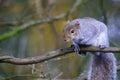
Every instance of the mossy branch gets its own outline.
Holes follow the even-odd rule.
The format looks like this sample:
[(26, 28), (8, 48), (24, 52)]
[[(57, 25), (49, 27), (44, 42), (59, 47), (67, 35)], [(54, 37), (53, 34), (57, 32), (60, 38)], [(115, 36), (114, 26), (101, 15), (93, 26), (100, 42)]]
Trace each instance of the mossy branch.
[[(43, 23), (52, 22), (58, 20), (65, 19), (66, 18), (75, 11), (77, 10), (77, 6), (81, 4), (77, 2), (80, 2), (80, 0), (76, 0), (74, 4), (70, 10), (65, 13), (62, 14), (54, 17), (52, 18), (47, 18), (39, 20), (32, 20), (28, 22), (23, 24), (23, 25), (15, 27), (12, 31), (8, 32), (5, 33), (0, 35), (0, 42), (14, 36), (26, 29), (27, 29), (35, 25), (37, 25)], [(16, 21), (14, 22), (10, 22), (12, 23), (8, 22), (8, 23), (4, 22), (0, 22), (0, 24), (5, 25), (9, 25), (14, 26), (15, 24), (15, 26), (20, 23)]]
[(48, 18), (40, 20), (33, 20), (23, 24), (23, 25), (16, 27), (12, 30), (13, 31), (7, 32), (5, 33), (0, 35), (0, 41), (2, 41), (14, 36), (23, 31), (26, 29), (27, 29), (35, 25), (43, 23), (48, 22), (59, 20), (64, 17), (64, 15), (62, 16), (57, 17), (55, 18), (51, 18), (53, 19)]
[(15, 35), (21, 31), (22, 31), (20, 27), (18, 27), (13, 30), (9, 32), (3, 33), (5, 34), (0, 35), (0, 41), (2, 41), (11, 37)]

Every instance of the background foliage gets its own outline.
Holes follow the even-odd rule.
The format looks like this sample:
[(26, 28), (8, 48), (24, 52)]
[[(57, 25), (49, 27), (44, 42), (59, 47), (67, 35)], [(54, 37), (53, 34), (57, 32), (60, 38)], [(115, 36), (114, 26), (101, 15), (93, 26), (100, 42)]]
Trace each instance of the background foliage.
[[(63, 28), (66, 23), (67, 20), (71, 20), (76, 18), (89, 16), (97, 19), (103, 22), (107, 25), (108, 25), (110, 41), (112, 46), (120, 47), (120, 1), (118, 0), (0, 0), (0, 56), (7, 55), (13, 56), (21, 58), (29, 57), (34, 56), (41, 55), (47, 52), (57, 49), (65, 47), (70, 45), (72, 43), (65, 43), (62, 38), (62, 32)], [(30, 65), (19, 65), (3, 64), (5, 63), (0, 64), (0, 80), (28, 80), (47, 79), (75, 79), (86, 73), (89, 68), (90, 55), (86, 56), (87, 57), (82, 57), (76, 54), (69, 54), (69, 55), (50, 60), (46, 62)], [(50, 22), (45, 21), (41, 23), (37, 23), (33, 25), (29, 25), (31, 22), (29, 21), (32, 21), (37, 22), (37, 21), (45, 19), (45, 20), (50, 19), (56, 18), (58, 17), (57, 21), (56, 19), (49, 21)], [(119, 54), (115, 54), (118, 63), (120, 63)], [(24, 28), (24, 24), (28, 25), (30, 26)], [(61, 18), (59, 18), (60, 16), (65, 15), (66, 13), (67, 15)]]

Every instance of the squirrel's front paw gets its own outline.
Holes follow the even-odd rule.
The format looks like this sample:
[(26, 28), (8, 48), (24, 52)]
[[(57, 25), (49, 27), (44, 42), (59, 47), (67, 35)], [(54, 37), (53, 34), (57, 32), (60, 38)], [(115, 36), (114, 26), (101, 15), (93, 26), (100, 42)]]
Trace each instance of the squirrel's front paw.
[(80, 52), (80, 47), (78, 45), (74, 45), (74, 51), (79, 54)]
[(71, 48), (75, 51), (73, 52), (79, 53), (80, 51), (80, 49), (78, 45), (71, 45)]
[(79, 45), (71, 45), (71, 46), (75, 53), (82, 55), (80, 56), (85, 56), (87, 53), (83, 51), (80, 51), (80, 49)]

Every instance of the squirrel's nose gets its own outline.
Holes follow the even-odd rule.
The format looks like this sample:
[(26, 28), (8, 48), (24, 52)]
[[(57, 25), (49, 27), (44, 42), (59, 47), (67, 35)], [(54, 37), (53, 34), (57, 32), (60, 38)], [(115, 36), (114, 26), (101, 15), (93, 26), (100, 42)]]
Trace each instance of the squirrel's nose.
[(66, 38), (63, 34), (63, 40), (66, 41)]

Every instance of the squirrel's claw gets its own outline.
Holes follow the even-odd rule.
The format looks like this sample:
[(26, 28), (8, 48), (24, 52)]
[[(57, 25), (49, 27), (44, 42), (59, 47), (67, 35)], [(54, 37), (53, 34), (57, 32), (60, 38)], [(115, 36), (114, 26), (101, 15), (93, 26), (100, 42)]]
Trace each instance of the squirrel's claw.
[(85, 56), (86, 54), (86, 52), (80, 51), (80, 49), (79, 45), (71, 45), (71, 47), (73, 47), (75, 53), (80, 54), (80, 55)]
[(79, 54), (80, 53), (80, 49), (78, 45), (75, 45), (74, 47), (74, 51)]

